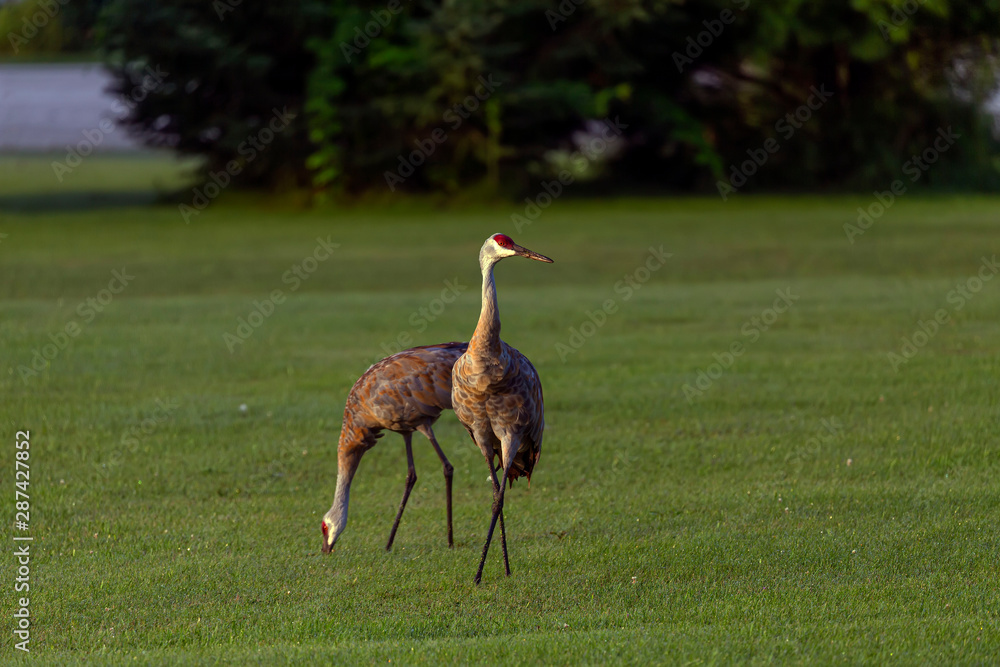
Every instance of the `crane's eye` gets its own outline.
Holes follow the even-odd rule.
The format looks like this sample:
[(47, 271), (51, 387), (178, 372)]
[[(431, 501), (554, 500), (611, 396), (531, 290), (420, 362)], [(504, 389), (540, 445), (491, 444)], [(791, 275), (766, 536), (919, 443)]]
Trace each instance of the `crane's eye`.
[(325, 521), (323, 522), (322, 523), (322, 531), (325, 536), (327, 533), (327, 525)]
[(499, 245), (505, 248), (511, 248), (514, 244), (513, 240), (509, 237), (502, 234), (498, 234), (493, 237), (494, 241)]

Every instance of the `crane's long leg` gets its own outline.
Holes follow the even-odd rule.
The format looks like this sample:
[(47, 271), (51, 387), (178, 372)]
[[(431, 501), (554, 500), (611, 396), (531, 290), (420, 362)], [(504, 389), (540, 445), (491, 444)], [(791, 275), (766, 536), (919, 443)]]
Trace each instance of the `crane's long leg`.
[(406, 480), (406, 485), (402, 499), (391, 531), (385, 549), (390, 551), (404, 510), (409, 496), (417, 480), (415, 469), (411, 443), (412, 433), (408, 432), (402, 433), (405, 443), (408, 462), (408, 472)]
[(448, 546), (453, 549), (452, 502), (452, 487), (454, 468), (445, 455), (437, 442), (432, 429), (429, 425), (421, 425), (418, 428), (430, 441), (442, 462), (444, 471), (446, 486), (447, 520)]
[[(488, 460), (489, 465), (494, 486), (494, 501), (491, 521), (478, 570), (473, 582), (478, 585), (481, 581), (483, 569), (490, 544), (496, 525), (498, 519), (502, 511), (505, 489), (505, 485), (500, 485), (497, 480), (496, 474), (492, 466), (492, 462)], [(509, 461), (505, 463), (503, 470), (503, 479), (506, 480), (510, 467), (513, 463), (513, 454), (511, 454)]]
[[(511, 576), (511, 572), (509, 564), (506, 535), (505, 532), (504, 515), (502, 509), (500, 510), (499, 520), (501, 535), (501, 543), (506, 576)], [(497, 489), (496, 485), (498, 481), (495, 472), (500, 469), (499, 464), (493, 473), (494, 492), (496, 495)]]

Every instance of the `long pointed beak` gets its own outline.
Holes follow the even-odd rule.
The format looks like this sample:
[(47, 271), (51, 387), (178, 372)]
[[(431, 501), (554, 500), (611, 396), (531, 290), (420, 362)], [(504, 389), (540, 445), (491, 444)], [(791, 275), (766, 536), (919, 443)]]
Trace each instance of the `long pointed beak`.
[(322, 526), (323, 539), (322, 548), (322, 553), (331, 553), (333, 545), (328, 543), (328, 527), (324, 519)]
[(553, 263), (553, 260), (545, 256), (518, 245), (515, 245), (515, 250), (518, 255), (531, 259), (548, 263)]

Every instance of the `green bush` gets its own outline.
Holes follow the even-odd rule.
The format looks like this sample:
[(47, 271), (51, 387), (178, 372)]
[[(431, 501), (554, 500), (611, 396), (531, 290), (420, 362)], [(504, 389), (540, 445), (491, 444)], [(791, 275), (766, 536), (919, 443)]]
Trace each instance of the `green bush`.
[(57, 0), (25, 0), (27, 1), (7, 4), (0, 6), (0, 34), (3, 38), (0, 42), (0, 56), (19, 56), (57, 53), (63, 51), (66, 44), (66, 35), (63, 27), (62, 6)]
[(23, 0), (0, 5), (0, 57), (21, 57), (48, 56), (70, 53), (90, 52), (94, 51), (95, 23), (106, 0)]
[[(940, 130), (951, 127), (958, 138), (918, 180), (925, 187), (1000, 188), (997, 144), (980, 110), (983, 96), (997, 86), (991, 65), (1000, 37), (1000, 0), (917, 0), (897, 5), (887, 0), (821, 1), (781, 0), (510, 0), (454, 2), (299, 0), (273, 8), (230, 0), (114, 0), (103, 14), (104, 43), (116, 65), (122, 92), (143, 81), (142, 65), (158, 65), (170, 73), (167, 83), (139, 102), (127, 122), (150, 143), (205, 156), (210, 172), (239, 161), (244, 184), (289, 182), (329, 191), (533, 191), (555, 179), (593, 182), (588, 188), (722, 192), (884, 188), (901, 174), (908, 160), (933, 144)], [(295, 122), (249, 165), (238, 147), (262, 127), (275, 108), (296, 112)]]
[[(205, 177), (243, 186), (308, 184), (305, 160), (314, 148), (308, 141), (303, 112), (307, 79), (314, 66), (314, 57), (304, 46), (312, 34), (323, 31), (325, 13), (306, 0), (275, 4), (242, 2), (238, 0), (116, 0), (107, 7), (101, 16), (101, 41), (116, 78), (115, 93), (132, 101), (125, 124), (150, 146), (171, 148), (180, 153), (205, 157)], [(162, 81), (150, 86), (150, 71), (158, 73)]]
[[(481, 183), (527, 189), (563, 173), (599, 180), (605, 187), (714, 191), (724, 190), (866, 188), (896, 179), (907, 159), (932, 145), (939, 129), (953, 126), (961, 137), (921, 179), (922, 185), (998, 188), (997, 141), (986, 131), (979, 101), (997, 80), (982, 74), (1000, 36), (1000, 1), (935, 0), (913, 5), (915, 13), (885, 2), (823, 2), (724, 0), (677, 2), (544, 1), (520, 0), (506, 3), (369, 3), (332, 5), (332, 34), (312, 44), (317, 56), (308, 102), (315, 152), (309, 161), (319, 185), (355, 190), (375, 189), (452, 190)], [(484, 75), (503, 82), (461, 125), (449, 127), (445, 114), (468, 98)], [(618, 118), (627, 128), (615, 145), (580, 156), (581, 139), (600, 129), (603, 118)], [(733, 178), (734, 171), (766, 147), (766, 164), (750, 164), (751, 177)], [(979, 74), (979, 80), (956, 81), (956, 62)], [(794, 113), (813, 99), (807, 123), (795, 121)], [(428, 143), (443, 128), (447, 141)]]

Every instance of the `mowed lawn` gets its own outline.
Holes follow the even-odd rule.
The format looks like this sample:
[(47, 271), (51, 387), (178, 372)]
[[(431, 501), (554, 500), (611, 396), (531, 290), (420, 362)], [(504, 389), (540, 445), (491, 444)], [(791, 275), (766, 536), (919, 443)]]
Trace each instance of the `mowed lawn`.
[[(844, 230), (865, 198), (788, 198), (560, 200), (519, 230), (509, 219), (524, 203), (455, 210), (415, 202), (375, 209), (299, 211), (265, 199), (218, 201), (186, 225), (174, 205), (146, 205), (130, 190), (156, 177), (157, 165), (94, 161), (122, 193), (52, 201), (25, 185), (52, 175), (36, 162), (0, 170), (0, 335), (5, 513), (13, 520), (15, 431), (31, 430), (31, 660), (55, 665), (90, 658), (117, 663), (577, 663), (632, 662), (715, 664), (742, 662), (990, 663), (1000, 660), (1000, 382), (1000, 282), (990, 266), (1000, 247), (1000, 199), (903, 197), (851, 244)], [(418, 480), (391, 553), (383, 549), (403, 488), (406, 466), (402, 438), (389, 432), (364, 458), (354, 483), (348, 525), (332, 555), (321, 555), (320, 519), (333, 501), (339, 428), (347, 391), (369, 364), (399, 346), (469, 339), (480, 308), (479, 247), (496, 231), (556, 261), (554, 265), (509, 258), (496, 269), (503, 337), (533, 360), (544, 385), (547, 424), (542, 456), (529, 487), (522, 479), (508, 493), (505, 511), (513, 575), (506, 579), (496, 541), (479, 587), (472, 584), (491, 511), (486, 463), (450, 411), (435, 429), (455, 468), (455, 549), (446, 545), (443, 475), (437, 456), (420, 434), (414, 440)], [(13, 626), (15, 561), (10, 529), (0, 612)], [(323, 243), (337, 245), (328, 260), (314, 260)], [(17, 655), (9, 630), (0, 655)], [(10, 197), (18, 176), (26, 193)]]

